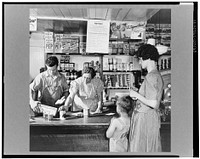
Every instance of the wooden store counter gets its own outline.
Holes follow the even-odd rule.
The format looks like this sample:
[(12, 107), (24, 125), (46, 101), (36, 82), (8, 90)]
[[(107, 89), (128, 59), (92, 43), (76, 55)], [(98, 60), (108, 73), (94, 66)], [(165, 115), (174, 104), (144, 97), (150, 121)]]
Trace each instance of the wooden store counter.
[(30, 150), (33, 151), (104, 151), (108, 151), (109, 140), (107, 139), (105, 134), (110, 122), (111, 116), (104, 114), (98, 114), (100, 115), (95, 115), (88, 117), (70, 117), (63, 120), (58, 119), (60, 118), (54, 118), (50, 121), (46, 120), (42, 117), (35, 117), (35, 119), (30, 121)]
[[(95, 115), (88, 117), (66, 117), (65, 121), (58, 118), (54, 118), (50, 122), (42, 117), (35, 117), (34, 120), (30, 120), (30, 151), (77, 151), (82, 152), (80, 151), (97, 152), (109, 152), (109, 139), (106, 138), (106, 131), (109, 125), (110, 121), (114, 114), (104, 113), (102, 114)], [(163, 151), (170, 151), (170, 123), (161, 123), (161, 134)]]

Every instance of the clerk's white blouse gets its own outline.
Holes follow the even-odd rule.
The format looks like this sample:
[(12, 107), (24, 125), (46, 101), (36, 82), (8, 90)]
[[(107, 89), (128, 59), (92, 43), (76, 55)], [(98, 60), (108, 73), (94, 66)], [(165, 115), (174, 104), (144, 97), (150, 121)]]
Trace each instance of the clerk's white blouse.
[(94, 111), (97, 109), (98, 103), (100, 100), (101, 93), (103, 90), (103, 82), (98, 78), (94, 77), (91, 81), (90, 83), (86, 84), (82, 81), (84, 81), (83, 77), (79, 77), (79, 78), (71, 82), (70, 87), (70, 93), (74, 93), (76, 94), (74, 98), (73, 109), (76, 110), (80, 110), (84, 108), (89, 109), (91, 110), (89, 111)]

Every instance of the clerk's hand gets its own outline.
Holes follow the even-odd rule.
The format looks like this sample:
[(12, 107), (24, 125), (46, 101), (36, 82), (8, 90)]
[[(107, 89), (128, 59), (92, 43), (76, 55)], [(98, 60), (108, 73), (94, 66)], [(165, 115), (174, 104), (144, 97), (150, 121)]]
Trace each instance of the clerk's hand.
[(62, 105), (63, 104), (65, 100), (65, 96), (61, 97), (63, 98), (57, 100), (55, 103), (55, 105)]
[(33, 111), (38, 113), (42, 113), (42, 109), (40, 104), (42, 103), (39, 101), (30, 100), (30, 105)]
[(65, 105), (61, 106), (58, 108), (58, 112), (63, 111), (68, 111), (68, 106), (63, 106)]

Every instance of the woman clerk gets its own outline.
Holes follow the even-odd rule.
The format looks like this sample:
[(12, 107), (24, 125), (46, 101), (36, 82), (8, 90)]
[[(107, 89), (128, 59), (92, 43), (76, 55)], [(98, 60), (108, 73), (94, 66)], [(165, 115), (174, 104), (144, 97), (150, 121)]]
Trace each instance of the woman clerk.
[(62, 106), (59, 108), (59, 112), (61, 110), (68, 110), (69, 107), (72, 102), (73, 102), (73, 106), (76, 110), (89, 109), (90, 111), (90, 113), (100, 113), (101, 111), (101, 93), (103, 90), (103, 83), (100, 79), (95, 77), (96, 74), (94, 69), (90, 67), (84, 67), (82, 72), (82, 76), (75, 80), (71, 82), (69, 91), (70, 93), (68, 97), (65, 102), (64, 106)]

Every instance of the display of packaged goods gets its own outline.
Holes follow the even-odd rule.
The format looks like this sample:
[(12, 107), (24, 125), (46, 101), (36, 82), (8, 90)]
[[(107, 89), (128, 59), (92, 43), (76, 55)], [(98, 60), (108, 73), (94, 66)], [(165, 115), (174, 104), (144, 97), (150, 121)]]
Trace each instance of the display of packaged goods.
[(129, 42), (129, 47), (130, 49), (129, 54), (133, 56), (135, 53), (135, 43), (133, 42)]
[(67, 39), (71, 38), (71, 34), (63, 34), (63, 41)]
[(65, 53), (78, 53), (79, 51), (79, 40), (77, 39), (71, 39), (67, 38), (69, 39), (66, 38), (63, 42), (62, 40), (62, 52)]
[(125, 55), (129, 55), (130, 48), (129, 47), (129, 43), (128, 42), (124, 42), (123, 47), (123, 52)]
[(55, 42), (61, 42), (63, 39), (63, 34), (54, 34)]
[(68, 55), (61, 55), (60, 61), (64, 61), (65, 63), (69, 63), (70, 61), (70, 56)]
[(119, 54), (123, 54), (123, 46), (124, 42), (122, 41), (118, 41), (117, 44), (117, 53)]
[(112, 42), (110, 40), (109, 45), (109, 52), (107, 53), (112, 54)]
[(145, 25), (147, 26), (145, 27), (150, 28), (154, 28), (155, 26), (155, 24), (149, 23)]
[(51, 39), (45, 39), (45, 53), (49, 53), (53, 52), (53, 38)]
[(63, 71), (65, 71), (65, 63), (64, 62), (60, 62), (60, 69)]
[(150, 27), (148, 28), (146, 28), (146, 32), (152, 32), (150, 33), (154, 32), (154, 29), (156, 28), (152, 27), (153, 28)]
[(55, 53), (62, 53), (62, 42), (58, 41), (54, 43)]
[(112, 54), (117, 54), (118, 49), (117, 42), (118, 41), (113, 41), (112, 44)]
[(75, 68), (75, 63), (65, 63), (65, 70), (74, 70)]
[(53, 39), (53, 32), (44, 32), (44, 39)]

